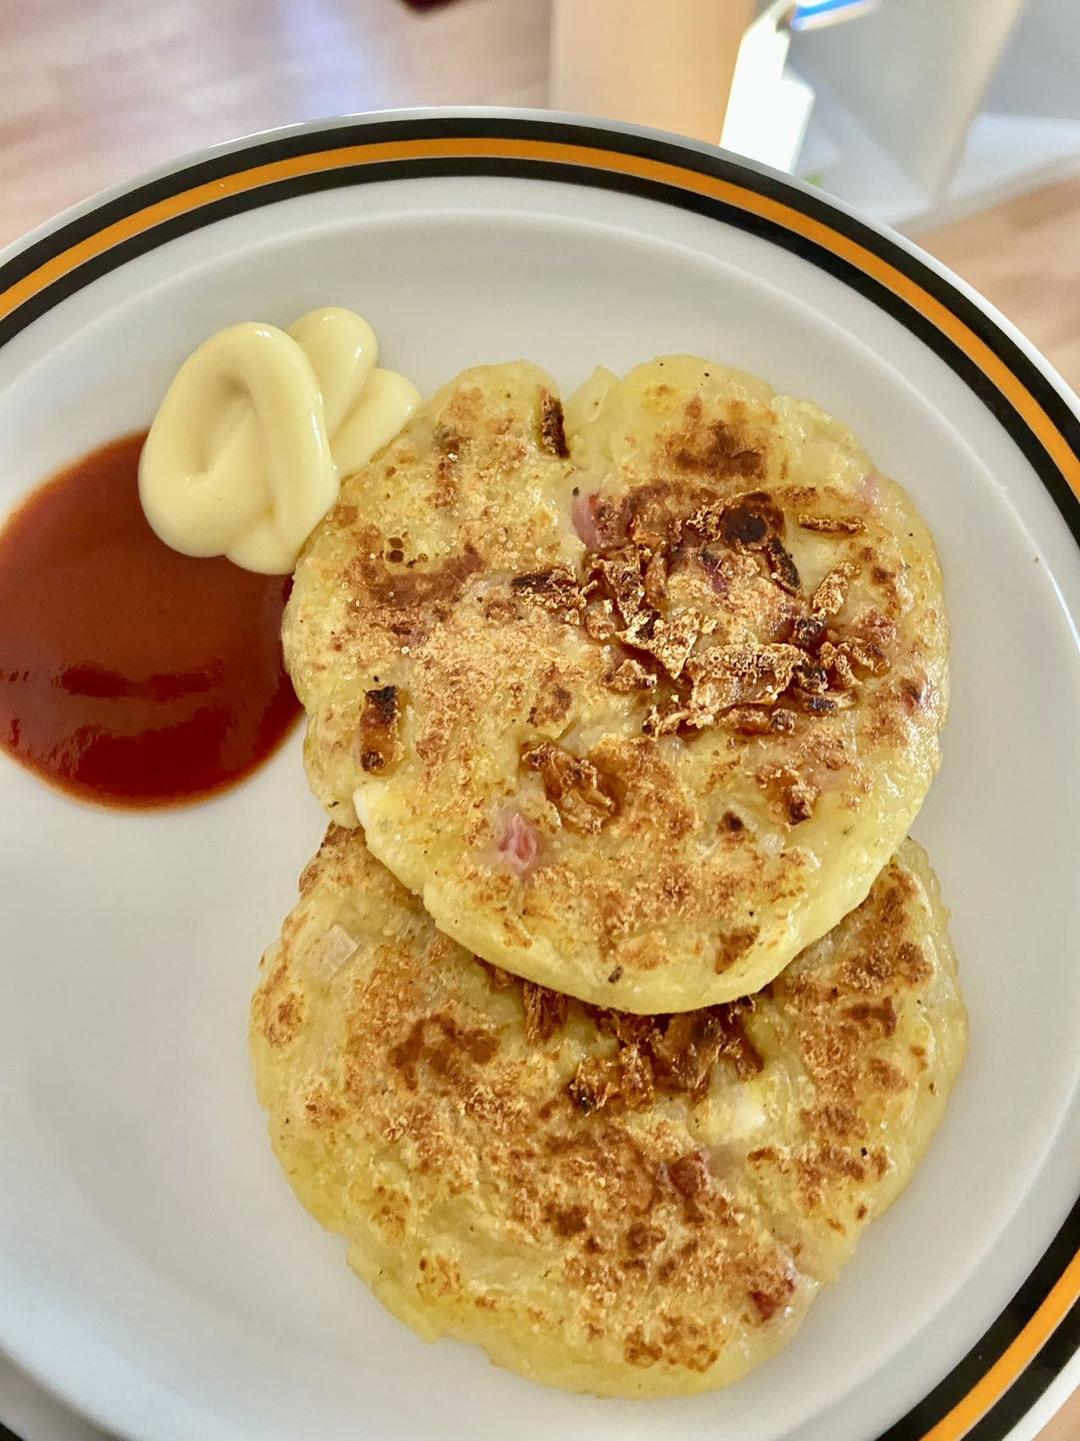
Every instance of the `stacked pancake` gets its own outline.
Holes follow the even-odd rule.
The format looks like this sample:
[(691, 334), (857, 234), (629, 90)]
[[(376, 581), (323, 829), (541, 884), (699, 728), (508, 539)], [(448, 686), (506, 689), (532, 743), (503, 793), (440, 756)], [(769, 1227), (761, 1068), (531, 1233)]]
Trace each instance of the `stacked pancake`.
[(552, 379), (526, 363), (471, 369), (446, 386), (371, 464), (351, 478), (300, 559), (284, 631), (287, 665), (309, 718), (305, 755), (310, 782), (333, 822), (277, 944), (267, 953), (251, 1016), (257, 1083), (280, 1160), (304, 1205), (347, 1240), (349, 1262), (395, 1313), (420, 1332), (479, 1341), (496, 1362), (547, 1383), (609, 1395), (674, 1395), (728, 1384), (781, 1346), (911, 1174), (938, 1123), (966, 1046), (966, 1022), (937, 886), (922, 850), (905, 837), (936, 771), (947, 696), (947, 630), (934, 545), (909, 496), (877, 472), (850, 433), (811, 404), (776, 395), (761, 381), (691, 357), (666, 357), (617, 378), (600, 370), (563, 408)]

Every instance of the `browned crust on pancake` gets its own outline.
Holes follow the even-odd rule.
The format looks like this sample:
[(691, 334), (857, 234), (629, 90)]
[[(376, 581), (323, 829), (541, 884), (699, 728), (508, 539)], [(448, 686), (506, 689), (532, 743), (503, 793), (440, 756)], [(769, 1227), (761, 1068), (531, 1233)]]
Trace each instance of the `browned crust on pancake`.
[[(586, 436), (571, 433), (569, 459), (543, 440), (554, 391), (547, 378), (523, 365), (469, 373), (442, 392), (379, 461), (345, 482), (341, 501), (302, 557), (285, 625), (286, 660), (311, 719), (305, 754), (313, 786), (333, 816), (351, 822), (356, 795), (375, 851), (468, 948), (537, 982), (645, 1012), (730, 999), (761, 984), (797, 947), (856, 903), (918, 807), (936, 766), (947, 696), (945, 620), (932, 544), (902, 493), (874, 474), (850, 437), (807, 406), (805, 415), (745, 378), (723, 383), (683, 359), (655, 365), (605, 463), (590, 458)], [(390, 684), (408, 698), (407, 740), (390, 768), (365, 770), (357, 730), (363, 694)], [(457, 491), (436, 517), (430, 499), (450, 464)], [(505, 836), (528, 836), (527, 861), (506, 853)], [(721, 832), (723, 816), (734, 807), (744, 828)]]
[(371, 689), (366, 692), (357, 735), (358, 760), (362, 769), (369, 773), (384, 771), (392, 765), (397, 756), (402, 709), (402, 697), (394, 685)]
[[(272, 1134), (294, 1185), (322, 1218), (351, 1237), (358, 1265), (369, 1246), (396, 1288), (386, 1299), (438, 1329), (482, 1341), (499, 1361), (574, 1387), (627, 1394), (681, 1392), (730, 1380), (788, 1339), (822, 1280), (830, 1279), (851, 1253), (859, 1231), (901, 1188), (937, 1119), (963, 1050), (963, 1024), (951, 959), (924, 858), (910, 845), (888, 866), (864, 905), (753, 1001), (674, 1016), (646, 1017), (586, 1006), (484, 966), (438, 935), (413, 900), (367, 855), (359, 833), (331, 828), (253, 1001), (252, 1024), (261, 1095), (270, 1106)], [(326, 961), (327, 938), (338, 929), (348, 936), (334, 965)], [(738, 1122), (745, 1106), (763, 1108), (761, 1123)], [(519, 1280), (507, 1283), (505, 1266), (518, 1255)]]

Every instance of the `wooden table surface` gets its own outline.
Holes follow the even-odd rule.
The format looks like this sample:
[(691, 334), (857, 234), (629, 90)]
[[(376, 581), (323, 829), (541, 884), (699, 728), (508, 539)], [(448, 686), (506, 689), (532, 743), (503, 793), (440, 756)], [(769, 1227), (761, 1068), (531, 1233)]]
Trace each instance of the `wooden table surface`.
[[(549, 0), (460, 0), (447, 6), (414, 11), (399, 0), (144, 0), (36, 0), (19, 8), (10, 0), (0, 8), (0, 245), (92, 192), (195, 148), (263, 128), (336, 113), (415, 104), (546, 104)], [(1080, 386), (1080, 176), (918, 238), (1003, 310), (1038, 345), (1075, 388)], [(1079, 1393), (1040, 1436), (1040, 1441), (1079, 1441)]]

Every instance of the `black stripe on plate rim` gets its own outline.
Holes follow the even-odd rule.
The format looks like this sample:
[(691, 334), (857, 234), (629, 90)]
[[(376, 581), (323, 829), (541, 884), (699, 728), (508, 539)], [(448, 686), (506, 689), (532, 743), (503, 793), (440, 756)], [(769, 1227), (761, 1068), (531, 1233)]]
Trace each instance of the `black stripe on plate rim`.
[[(777, 174), (753, 168), (720, 152), (702, 152), (659, 137), (510, 114), (485, 116), (431, 116), (375, 119), (270, 136), (142, 183), (66, 223), (10, 259), (0, 270), (0, 291), (75, 244), (141, 209), (197, 186), (276, 161), (318, 152), (397, 141), (451, 139), (501, 139), (555, 142), (584, 148), (605, 149), (681, 168), (744, 188), (787, 205), (875, 253), (947, 307), (1003, 361), (1039, 402), (1074, 450), (1080, 452), (1080, 420), (1042, 371), (982, 308), (919, 257), (882, 232)], [(494, 161), (503, 174), (506, 161)]]
[[(876, 1441), (921, 1441), (972, 1389), (1020, 1335), (1042, 1305), (1080, 1247), (1080, 1203), (1078, 1199), (1033, 1270), (991, 1326), (946, 1376), (899, 1420), (879, 1436)], [(1036, 1355), (966, 1434), (966, 1441), (1002, 1441), (1017, 1422), (1023, 1418), (1080, 1347), (1080, 1306), (1073, 1305)]]
[(1015, 1384), (1006, 1391), (992, 1408), (967, 1434), (964, 1441), (1001, 1441), (1020, 1423), (1061, 1372), (1080, 1346), (1080, 1306), (1074, 1306), (1055, 1330)]
[[(652, 137), (518, 117), (428, 117), (356, 123), (273, 137), (203, 161), (142, 184), (57, 228), (0, 267), (0, 291), (73, 245), (141, 209), (193, 187), (290, 156), (404, 139), (495, 138), (538, 140), (609, 149), (681, 167), (741, 186), (791, 206), (877, 254), (945, 305), (990, 347), (1042, 405), (1074, 450), (1080, 451), (1080, 421), (1039, 369), (997, 324), (949, 281), (889, 237), (780, 178), (717, 155), (707, 155)], [(900, 321), (948, 364), (998, 418), (1045, 484), (1079, 544), (1080, 501), (1027, 423), (974, 361), (913, 306), (853, 264), (797, 232), (739, 207), (673, 184), (572, 163), (495, 157), (428, 157), (346, 166), (273, 182), (208, 203), (121, 242), (45, 288), (0, 323), (0, 346), (59, 302), (111, 270), (175, 238), (232, 215), (298, 195), (366, 182), (432, 175), (504, 175), (580, 184), (633, 194), (703, 214), (776, 243), (842, 280)], [(945, 1416), (1023, 1329), (1080, 1245), (1080, 1201), (1011, 1304), (958, 1366), (878, 1441), (914, 1441)], [(978, 1441), (1001, 1441), (1016, 1415), (1023, 1415), (1080, 1345), (1080, 1315), (1075, 1308), (1045, 1347), (978, 1425)]]
[[(545, 160), (490, 157), (419, 157), (338, 167), (268, 183), (209, 202), (130, 237), (57, 279), (0, 321), (0, 347), (53, 306), (116, 267), (175, 238), (227, 217), (284, 199), (327, 189), (399, 178), (431, 176), (510, 176), (578, 184), (636, 195), (699, 213), (770, 240), (827, 271), (892, 315), (944, 360), (989, 408), (1035, 470), (1079, 545), (1080, 541), (1080, 502), (1051, 456), (1017, 410), (971, 358), (920, 311), (853, 264), (796, 231), (737, 206), (681, 187), (603, 169)], [(281, 157), (275, 147), (285, 145), (291, 154), (301, 142), (305, 153), (327, 147), (311, 143), (327, 135), (323, 130), (309, 135), (284, 137), (212, 159), (151, 182), (68, 224), (91, 235), (106, 224), (192, 186)], [(723, 160), (737, 180), (755, 179), (781, 192), (784, 182)], [(58, 241), (68, 226), (30, 247), (49, 246), (52, 259), (67, 247)], [(832, 218), (831, 207), (792, 188), (790, 194)], [(358, 128), (373, 143), (387, 139), (381, 122)], [(853, 220), (857, 229), (906, 255), (889, 240)], [(1045, 379), (1016, 346), (1018, 360), (1046, 385)], [(1080, 452), (1080, 424), (1069, 411), (1069, 418)], [(975, 307), (1000, 341), (1013, 344)], [(0, 290), (8, 282), (7, 266), (0, 269)], [(528, 122), (561, 134), (564, 127)], [(8, 263), (8, 267), (24, 260), (22, 254)], [(666, 146), (679, 158), (678, 146)], [(106, 219), (115, 206), (123, 210)]]

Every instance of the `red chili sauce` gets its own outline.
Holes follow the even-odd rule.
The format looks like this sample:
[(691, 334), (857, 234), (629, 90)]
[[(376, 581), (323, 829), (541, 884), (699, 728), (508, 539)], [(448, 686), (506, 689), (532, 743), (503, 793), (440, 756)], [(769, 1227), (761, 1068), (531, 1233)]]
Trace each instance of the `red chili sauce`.
[(144, 433), (103, 446), (38, 488), (0, 529), (0, 746), (37, 775), (80, 799), (114, 806), (143, 808), (184, 804), (217, 792), (246, 776), (273, 752), (295, 723), (300, 710), (282, 663), (279, 628), (291, 578), (254, 575), (221, 558), (195, 560), (170, 550), (148, 527), (138, 499), (137, 474)]

